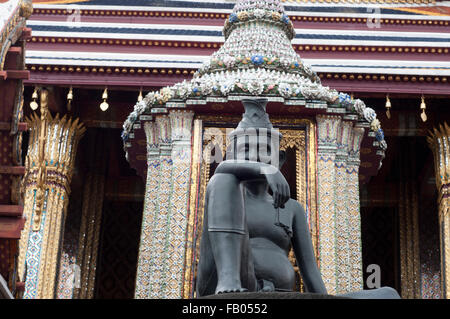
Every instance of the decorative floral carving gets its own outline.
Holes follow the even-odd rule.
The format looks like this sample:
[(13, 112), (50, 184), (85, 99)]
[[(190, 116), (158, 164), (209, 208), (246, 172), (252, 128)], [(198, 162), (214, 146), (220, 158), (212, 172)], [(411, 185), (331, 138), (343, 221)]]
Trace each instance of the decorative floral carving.
[(280, 83), (278, 87), (278, 90), (279, 94), (285, 98), (290, 98), (292, 94), (292, 90), (290, 85), (286, 83)]

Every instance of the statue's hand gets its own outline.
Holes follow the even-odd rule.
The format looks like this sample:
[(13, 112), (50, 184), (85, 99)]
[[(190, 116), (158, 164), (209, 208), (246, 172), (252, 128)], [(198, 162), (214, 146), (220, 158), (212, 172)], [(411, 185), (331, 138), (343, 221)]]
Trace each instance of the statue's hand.
[(272, 196), (274, 200), (274, 208), (284, 208), (284, 204), (290, 199), (290, 188), (285, 178), (279, 170), (271, 166), (270, 169), (266, 169), (262, 171), (272, 192)]

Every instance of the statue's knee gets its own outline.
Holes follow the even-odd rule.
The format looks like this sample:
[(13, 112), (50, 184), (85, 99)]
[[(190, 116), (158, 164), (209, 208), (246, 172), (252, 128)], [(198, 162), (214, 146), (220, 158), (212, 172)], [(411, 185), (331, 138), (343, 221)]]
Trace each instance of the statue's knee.
[(240, 181), (233, 175), (232, 174), (218, 173), (219, 174), (214, 174), (210, 180), (207, 186), (207, 191), (208, 193), (214, 190), (219, 190), (217, 191), (225, 192), (229, 189), (234, 189), (239, 186)]

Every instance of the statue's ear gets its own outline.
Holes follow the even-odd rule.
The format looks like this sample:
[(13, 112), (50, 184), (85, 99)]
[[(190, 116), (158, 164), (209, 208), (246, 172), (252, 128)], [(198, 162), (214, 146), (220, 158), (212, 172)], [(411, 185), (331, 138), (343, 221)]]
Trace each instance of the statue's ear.
[(286, 152), (282, 150), (280, 150), (279, 153), (279, 168), (281, 169), (284, 164), (286, 160)]

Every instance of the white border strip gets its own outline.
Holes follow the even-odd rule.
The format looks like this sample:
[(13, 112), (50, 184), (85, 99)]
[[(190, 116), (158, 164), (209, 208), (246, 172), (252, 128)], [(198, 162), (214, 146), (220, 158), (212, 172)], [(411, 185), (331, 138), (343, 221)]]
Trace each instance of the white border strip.
[(32, 31), (33, 36), (42, 37), (51, 37), (74, 38), (86, 38), (99, 39), (140, 40), (149, 40), (182, 41), (209, 42), (223, 43), (225, 40), (223, 36), (221, 37), (201, 36), (195, 35), (185, 35), (173, 36), (169, 35), (147, 34), (125, 34), (103, 33), (69, 32), (58, 32), (36, 31)]
[[(179, 25), (157, 24), (143, 24), (121, 23), (86, 22), (60, 21), (45, 21), (29, 20), (27, 22), (27, 26), (54, 26), (69, 27), (73, 26), (74, 31), (79, 27), (113, 28), (146, 29), (174, 30), (205, 31), (209, 31), (222, 32), (224, 26), (192, 25)], [(404, 31), (406, 32), (390, 31), (384, 31), (377, 28), (370, 29), (366, 30), (354, 30), (320, 29), (295, 29), (297, 34), (320, 34), (325, 35), (329, 34), (344, 35), (367, 36), (418, 37), (446, 38), (450, 40), (450, 27), (448, 33), (426, 32)]]
[[(56, 52), (48, 51), (27, 51), (26, 56), (26, 64), (55, 65), (93, 66), (116, 67), (157, 67), (176, 68), (176, 67), (197, 69), (210, 58), (207, 56), (186, 56), (164, 55), (128, 54), (121, 53), (85, 52), (70, 52), (60, 51)], [(336, 59), (332, 60), (326, 59), (304, 59), (304, 62), (312, 66), (315, 71), (326, 72), (361, 73), (403, 74), (430, 75), (450, 76), (450, 62), (440, 61), (412, 61), (390, 60), (352, 60)], [(164, 61), (162, 62), (149, 62), (142, 60), (147, 60)], [(102, 59), (111, 59), (108, 61), (102, 61)], [(426, 68), (417, 68), (417, 66), (421, 66)]]
[[(33, 36), (40, 37), (51, 37), (74, 38), (83, 38), (102, 39), (135, 40), (186, 41), (222, 43), (224, 42), (224, 37), (199, 36), (195, 35), (181, 35), (177, 36), (148, 34), (119, 34), (109, 33), (61, 32), (33, 31)], [(366, 46), (396, 46), (419, 47), (440, 47), (446, 48), (450, 47), (450, 41), (446, 42), (421, 42), (399, 41), (373, 40), (343, 40), (321, 39), (296, 39), (291, 42), (295, 45), (343, 45)]]

